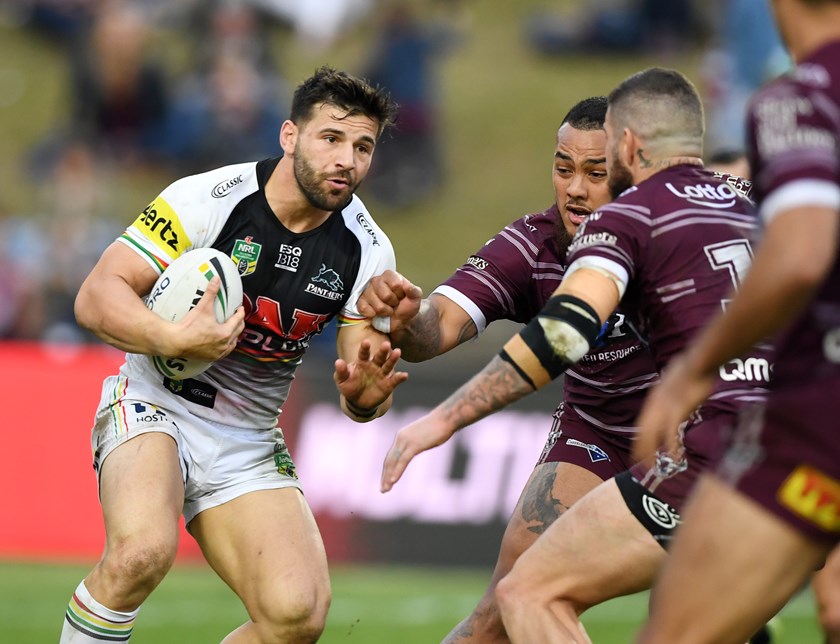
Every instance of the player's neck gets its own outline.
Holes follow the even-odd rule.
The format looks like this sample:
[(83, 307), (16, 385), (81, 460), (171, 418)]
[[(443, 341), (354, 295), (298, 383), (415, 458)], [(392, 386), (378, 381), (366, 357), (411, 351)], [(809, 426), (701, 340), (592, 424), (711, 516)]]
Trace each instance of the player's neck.
[(636, 185), (641, 182), (660, 172), (679, 165), (694, 165), (702, 167), (704, 163), (700, 157), (688, 156), (668, 156), (670, 157), (647, 159), (644, 160), (640, 159), (633, 173)]
[(821, 48), (833, 42), (840, 42), (840, 7), (828, 4), (809, 15), (790, 30), (789, 41), (788, 45), (791, 56), (797, 63), (810, 57)]
[(274, 214), (283, 226), (294, 233), (302, 233), (320, 226), (333, 213), (313, 207), (299, 188), (290, 164), (285, 164), (281, 161), (272, 173), (265, 185), (265, 195), (267, 203)]

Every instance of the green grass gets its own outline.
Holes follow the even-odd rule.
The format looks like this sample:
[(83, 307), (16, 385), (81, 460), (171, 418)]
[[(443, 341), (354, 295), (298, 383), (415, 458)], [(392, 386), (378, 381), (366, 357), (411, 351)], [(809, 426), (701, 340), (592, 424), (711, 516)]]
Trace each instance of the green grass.
[[(481, 594), (489, 577), (489, 571), (427, 568), (333, 566), (333, 603), (322, 642), (372, 644), (423, 644), (439, 642), (449, 629), (469, 612)], [(181, 644), (217, 642), (247, 618), (245, 612), (232, 592), (204, 565), (177, 565), (142, 608), (131, 644)], [(59, 564), (0, 562), (0, 641), (17, 644), (37, 644), (56, 641), (69, 595), (88, 570), (85, 566)], [(621, 644), (631, 642), (647, 608), (647, 593), (610, 601), (585, 614), (584, 623), (595, 644)], [(821, 641), (814, 617), (813, 598), (806, 592), (795, 598), (781, 614), (781, 644), (816, 644)]]

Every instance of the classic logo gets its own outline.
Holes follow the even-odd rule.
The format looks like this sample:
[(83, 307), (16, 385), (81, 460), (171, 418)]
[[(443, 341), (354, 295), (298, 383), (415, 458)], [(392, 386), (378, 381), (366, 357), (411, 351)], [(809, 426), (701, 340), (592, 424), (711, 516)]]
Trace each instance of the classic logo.
[(283, 243), (280, 246), (278, 259), (274, 266), (281, 269), (286, 270), (293, 273), (297, 272), (302, 254), (302, 249), (298, 247)]
[(566, 444), (572, 446), (586, 449), (589, 454), (590, 458), (593, 463), (611, 459), (609, 457), (605, 451), (597, 445), (584, 443), (575, 439), (570, 438), (566, 440)]
[(373, 245), (378, 246), (380, 245), (377, 238), (376, 234), (370, 224), (365, 217), (363, 213), (359, 213), (356, 215), (356, 219), (362, 228), (371, 236)]
[(231, 257), (237, 265), (237, 270), (241, 276), (246, 276), (254, 273), (261, 250), (262, 245), (253, 241), (252, 236), (246, 236), (245, 239), (237, 239), (232, 250)]
[(483, 259), (476, 256), (470, 256), (467, 261), (467, 263), (473, 266), (479, 270), (484, 270), (488, 265), (487, 261)]
[(684, 186), (684, 191), (679, 190), (669, 182), (665, 184), (670, 192), (679, 197), (697, 205), (720, 209), (728, 208), (734, 206), (736, 202), (737, 192), (727, 183), (722, 183), (715, 185), (709, 183)]
[(824, 474), (815, 468), (805, 465), (801, 465), (792, 472), (779, 489), (778, 494), (779, 501), (793, 512), (827, 531), (834, 532), (840, 532), (840, 482)]
[(236, 186), (243, 182), (242, 174), (237, 177), (220, 182), (211, 190), (211, 196), (215, 198), (222, 198), (228, 195), (232, 190)]

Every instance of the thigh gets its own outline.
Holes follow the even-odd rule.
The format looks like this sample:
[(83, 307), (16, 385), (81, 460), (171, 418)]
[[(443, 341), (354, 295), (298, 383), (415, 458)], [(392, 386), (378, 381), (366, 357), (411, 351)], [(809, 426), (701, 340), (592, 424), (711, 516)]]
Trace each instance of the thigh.
[(254, 491), (199, 513), (190, 524), (190, 531), (198, 542), (209, 564), (242, 600), (252, 617), (264, 610), (265, 602), (297, 603), (303, 597), (309, 598), (329, 596), (329, 578), (325, 551), (315, 520), (301, 492), (296, 487)]
[(598, 476), (580, 466), (564, 462), (553, 462), (536, 466), (524, 488), (516, 507), (509, 521), (503, 537), (499, 556), (493, 578), (496, 582), (507, 573), (522, 553), (534, 543), (541, 534), (576, 502), (587, 493), (599, 485), (602, 481)]
[[(745, 641), (763, 624), (779, 611), (825, 555), (829, 546), (810, 540), (746, 497), (711, 477), (703, 477), (683, 514), (683, 522), (671, 547), (671, 554), (656, 585), (650, 621), (645, 630), (644, 642), (674, 642)], [(686, 580), (690, 580), (690, 592), (686, 592)]]
[(572, 604), (579, 613), (590, 607), (611, 598), (636, 592), (649, 588), (658, 569), (665, 556), (665, 552), (628, 509), (614, 481), (610, 480), (601, 484), (574, 504), (567, 512), (550, 526), (543, 536), (521, 556), (514, 569), (514, 573), (533, 587), (535, 592), (544, 597), (561, 597)]
[(119, 444), (107, 456), (100, 466), (99, 479), (100, 501), (102, 506), (108, 549), (132, 540), (139, 540), (149, 544), (156, 543), (174, 550), (178, 539), (178, 525), (184, 498), (184, 484), (177, 444), (170, 434), (153, 431), (148, 431)]

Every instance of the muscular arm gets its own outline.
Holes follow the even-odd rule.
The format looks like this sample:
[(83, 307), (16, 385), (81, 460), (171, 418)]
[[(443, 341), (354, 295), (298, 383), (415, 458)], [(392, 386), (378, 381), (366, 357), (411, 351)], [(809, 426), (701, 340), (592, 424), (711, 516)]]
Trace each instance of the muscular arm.
[[(551, 375), (523, 337), (523, 332), (527, 334), (527, 327), (506, 344), (504, 351), (508, 358), (494, 357), (485, 368), (425, 416), (400, 429), (383, 464), (381, 490), (387, 493), (399, 479), (412, 459), (419, 453), (446, 442), (456, 431), (524, 397), (552, 380)], [(587, 298), (579, 297), (600, 316), (599, 322), (607, 318), (617, 305), (620, 297), (614, 281), (603, 273), (587, 269), (581, 269), (566, 277), (554, 295), (569, 295), (586, 292)], [(580, 342), (572, 342), (562, 346), (562, 333), (556, 333), (549, 353), (555, 348), (559, 357), (568, 363), (574, 362), (576, 356), (580, 357)], [(541, 318), (553, 319), (550, 312), (545, 316), (541, 314), (528, 325), (542, 324)], [(545, 336), (550, 336), (551, 324)], [(597, 331), (591, 335), (593, 341)]]
[[(485, 368), (438, 406), (432, 413), (437, 414), (450, 428), (453, 432), (511, 404), (549, 383), (553, 378), (543, 366), (539, 358), (524, 341), (521, 332), (506, 342), (504, 350), (519, 369), (509, 362), (497, 356), (492, 359)], [(597, 313), (602, 323), (618, 305), (620, 298), (614, 281), (601, 272), (590, 269), (580, 269), (565, 278), (553, 295), (574, 295), (586, 301)], [(573, 363), (559, 342), (554, 350), (557, 356)], [(524, 379), (521, 373), (527, 375), (533, 386)]]
[(438, 294), (432, 294), (430, 298), (422, 300), (419, 312), (413, 318), (402, 323), (401, 327), (395, 329), (389, 334), (394, 345), (402, 350), (402, 358), (410, 362), (421, 362), (447, 352), (456, 346), (477, 335), (477, 329), (473, 320), (464, 309), (448, 298)]
[(218, 289), (218, 284), (209, 286), (198, 306), (178, 323), (168, 322), (149, 310), (141, 298), (149, 292), (158, 277), (157, 273), (136, 253), (122, 243), (114, 242), (103, 254), (82, 285), (75, 301), (75, 315), (80, 326), (89, 330), (109, 344), (127, 352), (173, 357), (185, 357), (217, 361), (232, 350), (237, 336), (241, 332), (243, 314), (241, 309), (224, 324), (217, 323), (213, 312), (212, 301)]

